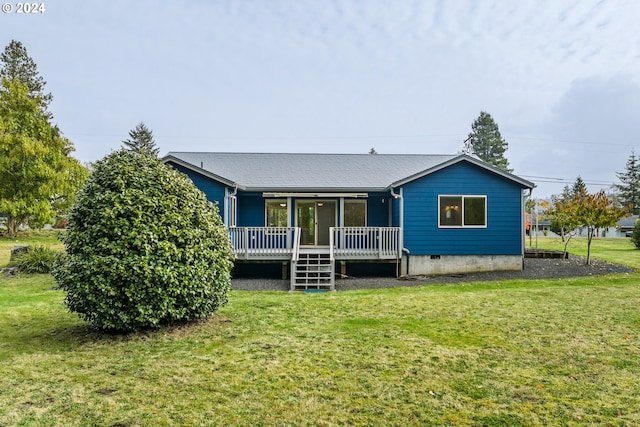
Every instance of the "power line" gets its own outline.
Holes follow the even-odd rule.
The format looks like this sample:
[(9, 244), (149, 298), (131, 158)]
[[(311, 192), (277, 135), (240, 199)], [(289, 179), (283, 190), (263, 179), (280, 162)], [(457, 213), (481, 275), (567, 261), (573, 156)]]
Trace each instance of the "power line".
[[(396, 135), (353, 135), (349, 136), (341, 135), (308, 136), (294, 136), (290, 135), (268, 136), (238, 136), (240, 135), (233, 136), (229, 135), (225, 136), (181, 135), (153, 135), (157, 138), (178, 139), (228, 140), (368, 140), (391, 139), (401, 139), (440, 138), (460, 138), (461, 146), (464, 142), (466, 134), (462, 134), (456, 133), (417, 134), (411, 135), (404, 134)], [(590, 145), (633, 147), (637, 144), (605, 141), (581, 140), (558, 138), (551, 138), (528, 136), (511, 135), (504, 138), (510, 140), (519, 139), (524, 140), (554, 142), (563, 142), (573, 144), (585, 144)], [(110, 137), (119, 138), (125, 135), (78, 133), (65, 133), (66, 136), (101, 137)]]
[[(153, 135), (157, 138), (178, 139), (195, 139), (218, 140), (310, 140), (333, 139), (345, 140), (354, 139), (411, 139), (422, 138), (445, 137), (457, 137), (460, 135), (454, 134), (425, 134), (423, 135), (398, 135), (342, 136), (337, 135), (329, 136), (240, 136), (209, 136), (187, 135), (180, 136), (174, 135)], [(122, 135), (118, 135), (75, 133), (64, 133), (68, 136), (103, 137), (122, 137)]]
[(611, 146), (611, 145), (618, 146), (622, 146), (633, 147), (637, 144), (631, 143), (621, 143), (596, 141), (576, 140), (568, 139), (544, 138), (538, 137), (516, 136), (510, 136), (509, 139), (522, 139), (539, 141), (556, 142), (564, 142), (574, 144), (602, 145)]
[[(575, 181), (575, 179), (562, 178), (525, 175), (518, 174), (517, 175), (523, 178), (530, 179), (534, 182), (544, 183), (567, 184), (573, 184)], [(616, 183), (608, 181), (584, 180), (583, 178), (584, 183), (587, 185), (613, 186)]]

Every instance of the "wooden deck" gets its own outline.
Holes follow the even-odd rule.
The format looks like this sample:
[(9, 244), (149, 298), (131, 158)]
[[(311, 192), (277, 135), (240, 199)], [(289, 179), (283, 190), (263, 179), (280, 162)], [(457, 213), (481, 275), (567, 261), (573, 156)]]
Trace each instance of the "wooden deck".
[(300, 228), (294, 227), (235, 227), (228, 230), (234, 253), (239, 260), (291, 260), (299, 248), (300, 234)]
[(399, 259), (401, 254), (400, 239), (400, 228), (396, 227), (333, 227), (330, 231), (330, 247), (336, 260), (395, 259)]
[(550, 250), (536, 249), (526, 248), (524, 255), (525, 258), (547, 258), (564, 259), (568, 259), (568, 253), (561, 251)]
[[(400, 233), (400, 228), (396, 227), (330, 227), (330, 243), (327, 249), (332, 260), (389, 260), (401, 258)], [(228, 230), (229, 234), (237, 260), (297, 260), (301, 251), (300, 240), (300, 227), (235, 227)]]
[(397, 260), (401, 259), (401, 233), (399, 227), (330, 227), (329, 246), (300, 246), (301, 234), (299, 227), (236, 227), (229, 230), (229, 234), (237, 259), (245, 261), (281, 261), (290, 263), (291, 290), (334, 290), (335, 266), (336, 261)]

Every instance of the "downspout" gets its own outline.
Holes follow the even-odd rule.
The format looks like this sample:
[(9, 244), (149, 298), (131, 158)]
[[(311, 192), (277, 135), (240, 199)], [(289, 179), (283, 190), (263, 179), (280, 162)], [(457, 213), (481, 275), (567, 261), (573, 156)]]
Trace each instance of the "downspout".
[[(526, 264), (524, 264), (526, 245), (526, 220), (525, 216), (526, 206), (526, 198), (531, 197), (533, 189), (529, 187), (529, 195), (525, 194), (527, 189), (522, 192), (522, 197), (521, 220), (521, 227), (522, 231), (521, 236), (521, 244), (522, 266), (523, 271)], [(532, 232), (531, 225), (530, 227), (530, 233)]]
[(395, 199), (399, 199), (399, 216), (400, 238), (399, 247), (401, 247), (401, 254), (406, 252), (407, 256), (407, 263), (406, 274), (409, 275), (409, 265), (410, 251), (404, 247), (404, 207), (403, 188), (400, 186), (399, 193), (395, 193), (394, 189), (395, 188), (391, 187), (390, 192), (391, 196)]

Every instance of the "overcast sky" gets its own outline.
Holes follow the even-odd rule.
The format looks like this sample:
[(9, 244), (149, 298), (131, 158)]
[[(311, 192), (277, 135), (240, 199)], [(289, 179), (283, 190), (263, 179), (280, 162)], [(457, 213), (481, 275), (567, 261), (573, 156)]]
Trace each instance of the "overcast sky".
[(55, 122), (76, 147), (75, 156), (84, 162), (97, 160), (120, 146), (130, 130), (141, 120), (152, 130), (162, 155), (174, 151), (367, 153), (373, 146), (378, 153), (457, 154), (475, 119), (482, 110), (492, 115), (509, 145), (506, 155), (515, 173), (538, 184), (533, 196), (543, 197), (560, 191), (580, 174), (592, 192), (615, 183), (634, 147), (637, 154), (640, 131), (640, 1), (541, 1), (317, 0), (216, 0), (130, 1), (118, 0), (48, 0), (43, 14), (16, 14), (18, 2), (8, 2), (14, 11), (0, 14), (0, 42), (3, 48), (13, 39), (23, 42), (54, 97), (51, 107)]

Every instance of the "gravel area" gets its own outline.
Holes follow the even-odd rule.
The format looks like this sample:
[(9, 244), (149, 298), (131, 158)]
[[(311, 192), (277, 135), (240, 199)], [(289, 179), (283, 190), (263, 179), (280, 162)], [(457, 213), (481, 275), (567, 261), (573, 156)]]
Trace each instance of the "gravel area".
[[(370, 289), (431, 284), (457, 283), (475, 281), (492, 281), (512, 279), (542, 279), (602, 275), (617, 273), (633, 272), (633, 270), (625, 266), (610, 264), (600, 261), (592, 261), (592, 265), (586, 265), (583, 257), (571, 256), (568, 260), (560, 259), (548, 259), (526, 258), (524, 262), (524, 269), (520, 271), (507, 271), (431, 276), (414, 276), (398, 279), (394, 277), (351, 277), (338, 279), (334, 282), (338, 291), (362, 289)], [(232, 283), (232, 289), (241, 290), (264, 291), (288, 291), (290, 286), (290, 280), (247, 278), (233, 278)]]

